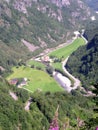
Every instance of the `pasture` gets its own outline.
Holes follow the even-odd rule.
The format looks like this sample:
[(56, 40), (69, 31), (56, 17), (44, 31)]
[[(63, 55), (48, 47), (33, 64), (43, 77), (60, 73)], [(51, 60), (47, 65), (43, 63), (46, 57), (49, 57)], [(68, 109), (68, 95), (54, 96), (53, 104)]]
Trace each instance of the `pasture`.
[(42, 63), (38, 61), (33, 60), (29, 60), (28, 62), (27, 60), (27, 65), (32, 66), (34, 66), (34, 68), (41, 68), (42, 70), (46, 70), (45, 69), (46, 66)]
[(8, 75), (7, 80), (9, 80), (15, 78), (26, 78), (28, 79), (27, 84), (26, 86), (22, 86), (28, 90), (32, 91), (33, 92), (39, 90), (45, 92), (49, 91), (51, 92), (64, 91), (64, 89), (60, 86), (58, 84), (54, 79), (53, 77), (49, 77), (51, 76), (49, 75), (45, 72), (41, 70), (33, 69), (29, 67), (22, 66), (18, 68), (14, 67), (13, 69), (13, 73), (9, 76)]
[[(83, 45), (85, 45), (85, 40), (82, 38), (78, 38), (74, 40), (72, 44), (71, 42), (71, 44), (64, 47), (56, 50), (49, 54), (49, 56), (55, 57), (62, 60), (62, 61), (72, 54), (76, 49), (77, 51), (77, 48)], [(57, 62), (52, 64), (54, 68), (61, 70), (62, 70), (62, 67), (61, 62)]]
[(78, 38), (74, 40), (73, 43), (64, 47), (52, 52), (52, 53), (49, 54), (49, 56), (54, 56), (58, 58), (62, 58), (63, 56), (64, 60), (66, 58), (79, 47), (86, 44), (85, 43), (85, 42), (83, 38)]

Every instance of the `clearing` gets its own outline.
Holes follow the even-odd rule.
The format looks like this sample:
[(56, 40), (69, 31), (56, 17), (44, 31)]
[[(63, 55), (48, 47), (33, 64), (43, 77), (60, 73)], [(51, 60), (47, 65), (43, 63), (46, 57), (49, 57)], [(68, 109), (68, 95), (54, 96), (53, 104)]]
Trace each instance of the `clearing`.
[(48, 91), (53, 92), (60, 91), (64, 91), (64, 89), (59, 85), (58, 84), (53, 77), (49, 77), (51, 76), (45, 72), (41, 70), (33, 69), (29, 67), (22, 66), (18, 68), (14, 67), (13, 69), (13, 73), (9, 76), (8, 76), (7, 80), (9, 80), (15, 78), (22, 78), (26, 77), (27, 79), (27, 85), (22, 87), (25, 88), (28, 90), (33, 91), (31, 92), (37, 91), (37, 90), (46, 92)]
[(28, 61), (27, 64), (29, 66), (33, 66), (35, 68), (39, 68), (43, 70), (45, 70), (45, 68), (46, 66), (42, 63), (38, 61), (36, 61), (32, 59)]

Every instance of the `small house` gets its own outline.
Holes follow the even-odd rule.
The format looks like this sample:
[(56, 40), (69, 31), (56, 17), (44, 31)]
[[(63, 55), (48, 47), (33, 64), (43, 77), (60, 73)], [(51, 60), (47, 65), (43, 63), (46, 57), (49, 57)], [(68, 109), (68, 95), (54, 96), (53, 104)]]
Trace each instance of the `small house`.
[(18, 85), (17, 87), (21, 87), (27, 85), (27, 78), (25, 78), (23, 79), (22, 80), (19, 84), (18, 82)]
[(49, 56), (43, 56), (42, 59), (44, 62), (49, 62), (50, 61)]
[(26, 81), (22, 81), (20, 84), (20, 86), (24, 86), (28, 84), (27, 83)]
[(10, 83), (8, 84), (15, 85), (18, 83), (18, 79), (12, 79), (8, 82)]

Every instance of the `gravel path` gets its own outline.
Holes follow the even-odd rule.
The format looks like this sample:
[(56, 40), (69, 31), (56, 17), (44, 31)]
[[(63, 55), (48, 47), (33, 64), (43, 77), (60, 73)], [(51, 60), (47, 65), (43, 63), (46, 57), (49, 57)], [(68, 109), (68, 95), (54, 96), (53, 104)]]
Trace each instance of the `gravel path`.
[(26, 112), (27, 111), (31, 108), (30, 107), (31, 102), (29, 101), (27, 101), (25, 108)]
[(24, 109), (27, 111), (31, 110), (30, 109), (30, 105), (32, 102), (30, 97), (28, 100), (29, 101), (27, 101)]
[(18, 98), (14, 92), (9, 91), (10, 96), (15, 100), (18, 100)]

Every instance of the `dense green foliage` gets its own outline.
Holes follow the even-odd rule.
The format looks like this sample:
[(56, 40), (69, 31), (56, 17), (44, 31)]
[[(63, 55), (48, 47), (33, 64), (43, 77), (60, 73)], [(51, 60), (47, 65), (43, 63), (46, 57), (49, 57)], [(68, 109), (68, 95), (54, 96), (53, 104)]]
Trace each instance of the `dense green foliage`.
[(87, 88), (87, 86), (89, 86), (93, 83), (97, 83), (98, 79), (98, 35), (95, 35), (95, 36), (87, 45), (80, 48), (75, 52), (72, 54), (68, 61), (66, 66), (69, 72), (73, 74), (75, 76), (79, 78), (82, 82), (83, 87)]
[[(30, 130), (34, 129), (32, 130), (42, 129), (44, 125), (45, 124), (43, 123), (48, 124), (48, 122), (44, 115), (42, 113), (37, 106), (36, 103), (34, 103), (31, 111), (30, 112), (26, 112), (24, 109), (25, 104), (23, 103), (27, 103), (25, 102), (29, 99), (29, 95), (28, 92), (22, 89), (23, 90), (15, 88), (14, 88), (8, 85), (4, 80), (0, 79), (0, 129), (5, 130), (18, 130), (16, 129), (25, 130)], [(18, 99), (16, 102), (9, 94), (9, 90), (15, 92), (18, 97)]]
[(90, 117), (85, 123), (84, 129), (83, 130), (87, 129), (87, 130), (91, 129), (89, 130), (95, 130), (93, 129), (98, 128), (98, 83), (94, 84), (93, 83), (94, 88), (93, 92), (95, 95), (93, 97), (93, 102), (97, 103), (96, 104), (94, 108), (93, 109), (94, 113), (93, 117)]
[[(92, 103), (91, 98), (88, 98), (83, 96), (78, 92), (73, 92), (72, 95), (64, 92), (60, 92), (52, 93), (48, 92), (44, 94), (45, 93), (40, 92), (36, 92), (33, 94), (28, 94), (28, 92), (22, 89), (18, 89), (14, 87), (9, 86), (7, 82), (4, 81), (6, 80), (0, 79), (0, 129), (5, 130), (14, 130), (19, 128), (21, 130), (39, 130), (48, 130), (49, 126), (49, 124), (51, 121), (54, 115), (56, 109), (59, 103), (59, 122), (60, 130), (62, 130), (62, 125), (67, 123), (66, 120), (68, 118), (70, 119), (70, 123), (71, 129), (72, 130), (72, 128), (76, 128), (77, 121), (77, 117), (78, 117), (82, 120), (88, 120), (86, 119), (93, 116), (93, 113), (92, 108), (94, 107), (94, 103)], [(30, 106), (30, 110), (29, 111), (25, 111), (24, 107), (26, 102), (29, 98), (30, 95), (32, 102)], [(9, 95), (9, 91), (11, 91), (15, 93), (18, 97), (18, 100), (16, 101)], [(89, 112), (88, 110), (89, 108)]]

